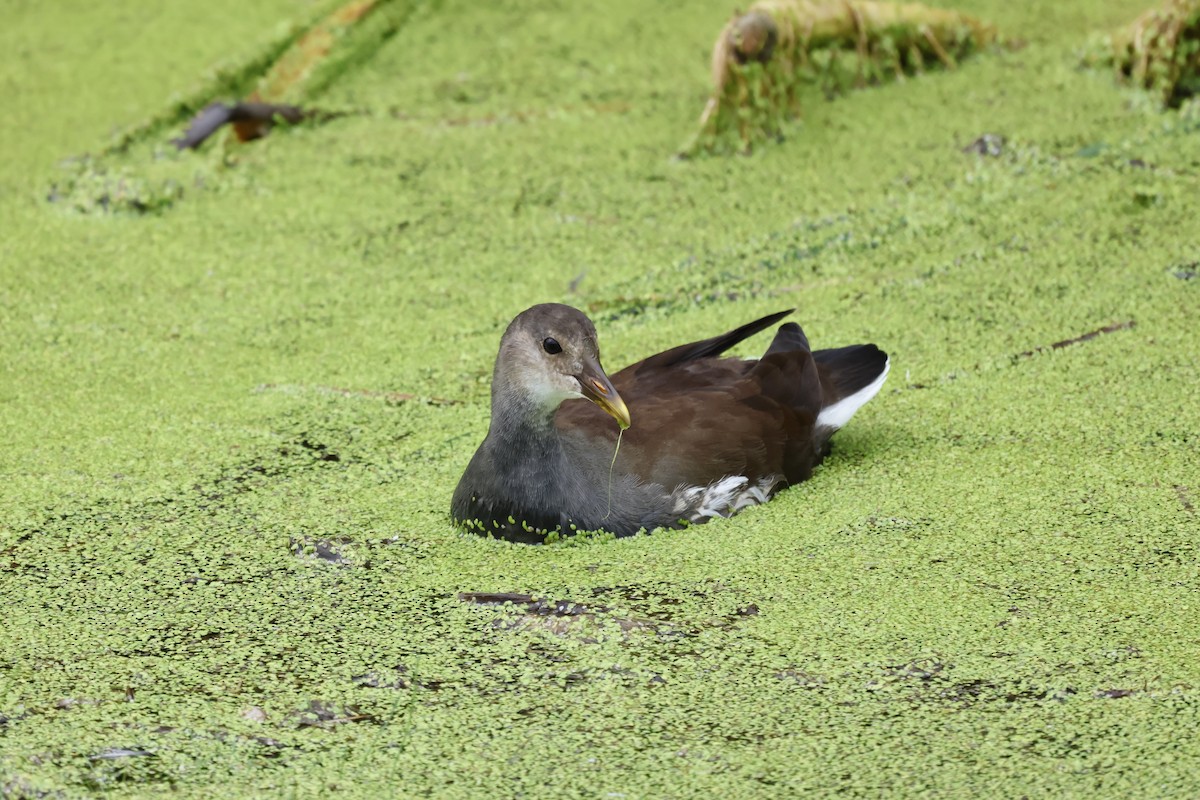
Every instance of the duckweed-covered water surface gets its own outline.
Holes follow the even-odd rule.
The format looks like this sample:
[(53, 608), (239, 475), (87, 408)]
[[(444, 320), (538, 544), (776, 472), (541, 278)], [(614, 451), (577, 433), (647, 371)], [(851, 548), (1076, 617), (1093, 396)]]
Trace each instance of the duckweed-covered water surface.
[[(170, 144), (205, 102), (240, 100), (293, 42), (343, 4), (274, 1), (249, 7), (221, 1), (146, 12), (131, 4), (7, 10), (0, 69), (10, 100), (1, 166), (0, 467), (0, 795), (7, 797), (146, 796), (683, 797), (876, 796), (1195, 796), (1200, 672), (1198, 366), (1200, 114), (1079, 64), (1091, 36), (1119, 29), (1145, 9), (1138, 1), (1070, 2), (1039, 10), (985, 0), (939, 4), (994, 23), (1002, 42), (946, 69), (831, 98), (802, 87), (802, 117), (751, 155), (672, 158), (709, 97), (709, 50), (733, 10), (728, 4), (379, 3), (366, 28), (342, 33), (323, 68), (288, 101), (330, 113), (243, 144), (223, 130), (192, 152)], [(873, 340), (893, 355), (890, 381), (841, 434), (815, 478), (733, 518), (679, 532), (528, 547), (460, 534), (447, 516), (453, 486), (487, 428), (491, 366), (503, 327), (521, 309), (541, 300), (575, 304), (595, 319), (608, 368), (790, 306), (817, 348)]]

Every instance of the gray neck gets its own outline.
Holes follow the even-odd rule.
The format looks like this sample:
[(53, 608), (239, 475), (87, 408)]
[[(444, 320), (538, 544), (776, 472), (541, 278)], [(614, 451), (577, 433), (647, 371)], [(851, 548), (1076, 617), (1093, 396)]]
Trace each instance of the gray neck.
[(487, 437), (494, 459), (511, 463), (518, 458), (517, 454), (523, 454), (522, 461), (534, 460), (544, 463), (554, 463), (562, 453), (562, 445), (554, 421), (557, 405), (550, 407), (538, 405), (524, 392), (506, 382), (497, 380), (493, 382), (491, 423)]

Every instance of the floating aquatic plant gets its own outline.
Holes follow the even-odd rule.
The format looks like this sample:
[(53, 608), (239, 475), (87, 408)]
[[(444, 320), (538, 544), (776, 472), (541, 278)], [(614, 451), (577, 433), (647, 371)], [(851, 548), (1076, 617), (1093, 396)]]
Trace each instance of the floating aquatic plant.
[(748, 150), (757, 142), (779, 137), (787, 120), (798, 114), (801, 87), (816, 82), (830, 94), (921, 72), (928, 63), (954, 67), (958, 59), (994, 40), (994, 28), (962, 13), (911, 3), (900, 4), (867, 0), (760, 0), (744, 13), (735, 14), (718, 35), (712, 54), (712, 93), (699, 120), (699, 132), (681, 149), (684, 156), (703, 151)]

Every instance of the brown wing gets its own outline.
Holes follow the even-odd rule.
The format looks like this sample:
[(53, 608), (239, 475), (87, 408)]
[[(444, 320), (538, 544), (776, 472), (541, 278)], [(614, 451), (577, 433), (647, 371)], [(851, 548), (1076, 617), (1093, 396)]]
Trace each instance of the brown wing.
[[(758, 362), (690, 355), (683, 358), (660, 359), (683, 348), (676, 349), (623, 369), (611, 378), (630, 410), (632, 425), (623, 436), (616, 469), (666, 487), (706, 485), (729, 475), (744, 475), (753, 480), (783, 474), (790, 483), (808, 478), (816, 459), (812, 441), (813, 423), (820, 408), (821, 388), (811, 353), (806, 349), (771, 353)], [(617, 429), (613, 420), (588, 401), (570, 401), (562, 405), (558, 417), (559, 428), (568, 427), (610, 447), (615, 443)]]
[(728, 475), (744, 475), (754, 481), (767, 476), (784, 475), (790, 483), (808, 478), (812, 467), (811, 433), (820, 405), (820, 386), (810, 353), (794, 351), (786, 354), (774, 354), (754, 363), (729, 359), (709, 359), (659, 372), (626, 385), (616, 383), (619, 392), (628, 392), (630, 412), (646, 429), (633, 437), (634, 426), (626, 434), (631, 452), (640, 448), (647, 470), (637, 470), (642, 478), (670, 486), (680, 484), (705, 485)]

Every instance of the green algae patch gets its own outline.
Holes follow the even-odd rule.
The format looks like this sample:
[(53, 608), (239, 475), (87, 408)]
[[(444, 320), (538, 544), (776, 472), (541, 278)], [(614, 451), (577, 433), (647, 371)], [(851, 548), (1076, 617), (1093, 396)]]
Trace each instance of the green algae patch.
[[(806, 134), (739, 159), (667, 160), (703, 97), (706, 48), (729, 7), (446, 2), (414, 14), (367, 59), (322, 87), (315, 105), (387, 110), (280, 130), (242, 151), (236, 167), (165, 214), (65, 214), (28, 187), (49, 185), (57, 168), (41, 140), (80, 110), (46, 65), (65, 57), (103, 91), (118, 63), (86, 61), (86, 47), (0, 55), (12, 83), (57, 91), (56, 116), (3, 131), (29, 158), (2, 169), (0, 339), (0, 474), (0, 793), (9, 796), (528, 796), (1031, 795), (1107, 797), (1196, 794), (1200, 605), (1195, 319), (1200, 287), (1193, 229), (1200, 127), (1075, 64), (1080, 41), (1131, 16), (1128, 3), (1066, 3), (1049, 18), (1012, 4), (975, 3), (960, 10), (1030, 34), (1029, 44), (888, 88), (806, 106)], [(449, 522), (449, 496), (487, 426), (490, 371), (503, 326), (529, 303), (562, 300), (590, 311), (612, 367), (790, 306), (816, 347), (875, 340), (894, 360), (888, 384), (835, 439), (834, 453), (811, 480), (729, 520), (619, 541), (602, 537), (534, 548), (461, 534)], [(127, 119), (87, 110), (96, 141)], [(161, 89), (138, 83), (138, 109), (162, 104)], [(226, 29), (227, 15), (196, 22), (196, 36)]]

